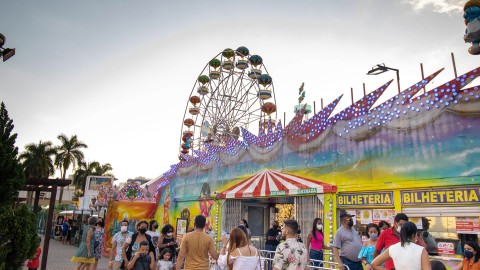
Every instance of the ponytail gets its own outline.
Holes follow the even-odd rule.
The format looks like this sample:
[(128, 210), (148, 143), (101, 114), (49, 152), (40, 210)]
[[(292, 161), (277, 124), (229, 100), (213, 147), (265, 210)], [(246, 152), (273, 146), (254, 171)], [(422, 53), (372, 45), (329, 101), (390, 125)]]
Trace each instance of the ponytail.
[(413, 237), (415, 237), (417, 232), (417, 228), (415, 224), (407, 221), (402, 226), (400, 233), (401, 246), (404, 247), (405, 247), (405, 245), (410, 243)]

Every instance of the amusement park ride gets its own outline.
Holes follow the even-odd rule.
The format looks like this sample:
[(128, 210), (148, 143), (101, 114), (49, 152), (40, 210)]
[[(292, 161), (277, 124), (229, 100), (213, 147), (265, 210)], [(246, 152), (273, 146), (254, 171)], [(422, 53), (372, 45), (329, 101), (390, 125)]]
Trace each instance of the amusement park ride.
[(241, 136), (241, 128), (250, 130), (256, 126), (266, 128), (270, 125), (275, 125), (276, 114), (275, 95), (272, 79), (264, 65), (262, 57), (258, 55), (251, 55), (249, 50), (242, 46), (235, 50), (228, 48), (216, 56), (205, 66), (194, 85), (187, 103), (181, 129), (180, 151), (179, 160), (186, 160), (188, 155), (192, 156), (206, 150), (210, 145), (225, 146), (230, 138), (236, 140)]

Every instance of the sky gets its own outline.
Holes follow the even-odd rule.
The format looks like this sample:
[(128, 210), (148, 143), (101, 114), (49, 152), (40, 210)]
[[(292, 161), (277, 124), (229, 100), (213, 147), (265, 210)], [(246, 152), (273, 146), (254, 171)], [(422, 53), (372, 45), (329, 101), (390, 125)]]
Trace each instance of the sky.
[[(246, 46), (252, 54), (260, 55), (273, 80), (278, 115), (286, 114), (287, 123), (294, 115), (293, 108), (297, 103), (298, 87), (305, 82), (306, 102), (320, 104), (321, 98), (326, 105), (340, 95), (345, 94), (337, 109), (342, 109), (351, 104), (350, 88), (354, 89), (354, 100), (362, 98), (364, 82), (369, 93), (396, 76), (395, 71), (368, 77), (365, 73), (380, 62), (399, 71), (402, 90), (421, 80), (420, 63), (424, 66), (425, 77), (444, 66), (444, 71), (428, 86), (427, 91), (455, 77), (450, 53), (454, 53), (458, 76), (479, 66), (479, 57), (467, 54), (468, 44), (464, 43), (463, 0), (350, 0), (320, 1), (246, 0), (238, 2), (205, 0), (195, 1), (130, 1), (116, 0), (52, 1), (0, 0), (0, 32), (8, 38), (5, 47), (16, 48), (16, 55), (6, 62), (0, 62), (0, 101), (4, 101), (18, 133), (17, 144), (21, 152), (26, 144), (49, 140), (58, 145), (57, 134), (75, 135), (89, 146), (84, 152), (86, 160), (112, 164), (114, 176), (121, 180), (137, 177), (157, 178), (178, 162), (179, 142), (186, 105), (196, 79), (209, 60), (225, 49)], [(378, 102), (397, 94), (395, 81)]]

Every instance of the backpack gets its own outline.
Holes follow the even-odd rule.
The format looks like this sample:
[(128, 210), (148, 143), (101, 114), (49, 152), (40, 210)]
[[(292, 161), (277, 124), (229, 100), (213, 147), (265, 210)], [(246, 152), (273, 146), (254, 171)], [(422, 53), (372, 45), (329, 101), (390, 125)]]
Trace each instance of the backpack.
[[(133, 245), (135, 242), (139, 233), (137, 232), (132, 235), (130, 244), (129, 245), (126, 250), (126, 255), (128, 260), (131, 260), (132, 250)], [(156, 254), (154, 246), (152, 242), (152, 239), (150, 235), (146, 234), (145, 233), (146, 238), (149, 243), (149, 252), (153, 252), (154, 256), (154, 258), (156, 258)]]

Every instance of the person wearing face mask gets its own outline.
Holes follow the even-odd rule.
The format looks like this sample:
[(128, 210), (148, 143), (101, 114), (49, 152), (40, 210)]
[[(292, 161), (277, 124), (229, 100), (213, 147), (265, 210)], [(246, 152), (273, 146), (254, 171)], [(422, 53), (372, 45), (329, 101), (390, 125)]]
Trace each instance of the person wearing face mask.
[(380, 229), (380, 233), (389, 228), (390, 228), (390, 224), (386, 221), (382, 220), (383, 221), (380, 221), (378, 225)]
[[(403, 213), (397, 213), (394, 219), (394, 226), (383, 231), (380, 235), (377, 242), (374, 254), (374, 258), (378, 256), (383, 250), (385, 250), (391, 246), (400, 242), (400, 233), (402, 225), (409, 220), (407, 215)], [(395, 268), (393, 260), (390, 257), (385, 263), (385, 268), (389, 270)]]
[(278, 221), (274, 220), (273, 222), (272, 220), (272, 228), (271, 228), (268, 230), (266, 235), (267, 239), (265, 245), (265, 249), (271, 251), (275, 251), (279, 243), (278, 236), (281, 235), (282, 231), (279, 228), (279, 226)]
[(146, 233), (147, 234), (152, 238), (152, 240), (155, 250), (156, 254), (158, 255), (160, 254), (158, 250), (158, 241), (160, 234), (159, 230), (158, 232), (157, 230), (159, 226), (156, 220), (151, 220), (149, 223), (149, 228)]
[(346, 265), (349, 270), (363, 270), (361, 259), (358, 258), (358, 255), (362, 247), (361, 239), (357, 231), (353, 227), (354, 224), (353, 219), (354, 215), (351, 215), (346, 212), (341, 212), (340, 217), (341, 227), (337, 231), (334, 237), (333, 246), (334, 259), (338, 264), (341, 270), (348, 269), (343, 266)]
[(461, 263), (457, 266), (456, 266), (455, 270), (480, 270), (480, 248), (478, 244), (472, 241), (469, 241), (465, 243), (464, 248), (464, 258)]
[(247, 231), (247, 236), (250, 240), (251, 236), (251, 232), (249, 228), (248, 221), (247, 223), (246, 219), (241, 219), (239, 226), (241, 225), (245, 226), (245, 227)]
[(367, 236), (368, 240), (364, 242), (363, 246), (359, 254), (358, 253), (358, 258), (362, 259), (362, 263), (365, 267), (365, 270), (372, 270), (371, 262), (373, 261), (373, 256), (378, 237), (380, 233), (380, 229), (379, 226), (373, 223), (371, 223), (366, 226)]
[(381, 270), (390, 269), (381, 265), (388, 259), (392, 259), (396, 269), (403, 270), (403, 269), (414, 270), (431, 270), (431, 266), (427, 252), (425, 247), (415, 244), (415, 242), (417, 235), (417, 228), (415, 224), (407, 221), (402, 224), (400, 235), (400, 242), (390, 246), (381, 254), (374, 259), (371, 264), (374, 270)]
[(159, 249), (159, 252), (161, 252), (166, 248), (170, 249), (173, 255), (171, 259), (175, 259), (174, 258), (176, 254), (176, 249), (178, 246), (174, 237), (173, 232), (174, 234), (174, 229), (172, 225), (168, 224), (163, 227), (161, 231), (161, 235), (159, 236), (157, 245)]
[(150, 235), (146, 234), (149, 225), (147, 221), (143, 220), (137, 224), (138, 232), (134, 233), (131, 237), (127, 238), (122, 248), (122, 257), (126, 268), (129, 262), (139, 250), (140, 244), (143, 241), (147, 241), (149, 244), (149, 253), (152, 252), (154, 256), (153, 258), (157, 258), (156, 257), (155, 249), (151, 239)]
[(95, 262), (92, 267), (92, 270), (96, 270), (97, 268), (98, 262), (101, 257), (102, 257), (101, 253), (103, 249), (103, 245), (104, 227), (104, 219), (101, 217), (99, 217), (96, 226), (94, 235), (95, 239), (94, 246), (94, 252)]
[[(307, 250), (309, 250), (309, 258), (308, 260), (312, 259), (314, 260), (323, 261), (323, 251), (325, 247), (324, 242), (323, 227), (323, 223), (321, 218), (315, 218), (313, 221), (312, 229), (307, 236), (306, 245)], [(314, 261), (312, 266), (322, 266), (322, 263)]]
[(129, 223), (128, 220), (124, 220), (119, 224), (121, 225), (120, 230), (120, 231), (115, 234), (112, 239), (112, 246), (110, 254), (109, 268), (113, 269), (114, 270), (119, 270), (121, 266), (123, 261), (122, 254), (122, 248), (127, 238), (131, 237), (133, 234), (132, 232), (128, 231), (128, 227)]

